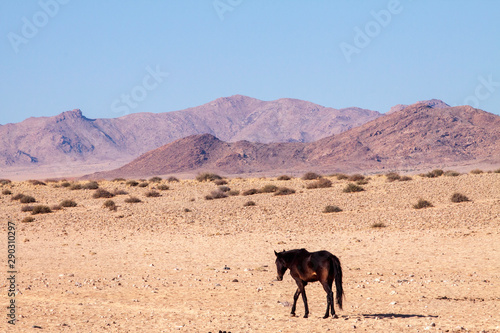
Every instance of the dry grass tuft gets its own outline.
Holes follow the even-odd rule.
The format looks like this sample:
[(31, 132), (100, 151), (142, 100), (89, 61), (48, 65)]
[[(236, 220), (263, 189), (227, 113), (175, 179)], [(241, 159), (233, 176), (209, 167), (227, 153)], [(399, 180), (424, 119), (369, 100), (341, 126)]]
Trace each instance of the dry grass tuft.
[(328, 179), (324, 178), (321, 178), (316, 181), (308, 184), (306, 186), (307, 189), (326, 188), (328, 188), (332, 186), (332, 182)]
[(417, 209), (421, 209), (426, 208), (433, 207), (432, 203), (429, 202), (429, 201), (422, 199), (418, 199), (420, 200), (416, 203), (418, 204), (413, 205), (413, 208)]
[(256, 203), (253, 201), (248, 201), (242, 205), (246, 207), (251, 206), (256, 206)]
[(51, 213), (52, 211), (49, 206), (43, 205), (36, 205), (38, 206), (34, 206), (31, 212), (33, 214), (31, 215), (44, 214)]
[(278, 187), (278, 188), (274, 194), (275, 195), (287, 195), (294, 194), (296, 190), (285, 187)]
[(467, 202), (471, 200), (466, 196), (460, 193), (454, 193), (451, 197), (451, 202), (458, 203), (463, 202)]
[(351, 183), (349, 183), (343, 190), (344, 193), (352, 193), (364, 191), (364, 188), (361, 186)]
[(129, 203), (140, 203), (143, 201), (138, 198), (133, 196), (130, 197), (125, 199), (124, 202)]
[(222, 177), (214, 173), (206, 172), (202, 172), (204, 173), (201, 173), (196, 176), (196, 180), (200, 182), (207, 181), (213, 181), (217, 180), (222, 179)]
[(282, 175), (278, 177), (277, 176), (277, 180), (284, 181), (290, 180), (291, 178), (291, 176), (286, 175)]
[(343, 210), (339, 207), (334, 205), (329, 205), (324, 208), (323, 213), (329, 213), (340, 212)]
[(97, 189), (92, 196), (92, 197), (96, 199), (101, 198), (110, 198), (114, 197), (114, 194), (106, 190), (102, 189)]
[(321, 178), (321, 175), (318, 174), (314, 172), (306, 172), (302, 177), (303, 180), (315, 180)]
[(74, 200), (68, 199), (64, 200), (60, 203), (61, 208), (62, 207), (76, 207), (77, 205), (77, 204)]
[(162, 195), (158, 192), (153, 190), (152, 191), (146, 192), (145, 196), (148, 197), (159, 197)]

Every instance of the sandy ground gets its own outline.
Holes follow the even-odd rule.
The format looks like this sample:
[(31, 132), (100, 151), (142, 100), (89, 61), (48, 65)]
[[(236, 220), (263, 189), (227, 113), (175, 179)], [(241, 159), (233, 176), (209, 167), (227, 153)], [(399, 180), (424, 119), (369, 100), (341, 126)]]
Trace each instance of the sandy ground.
[[(0, 302), (5, 313), (0, 324), (0, 332), (203, 332), (348, 332), (417, 332), (500, 331), (500, 173), (432, 178), (414, 176), (412, 181), (388, 183), (384, 176), (373, 176), (362, 192), (349, 194), (342, 191), (348, 182), (331, 177), (334, 186), (323, 189), (306, 189), (307, 181), (296, 179), (281, 181), (274, 179), (230, 179), (227, 187), (240, 191), (272, 184), (296, 189), (296, 194), (281, 196), (271, 194), (241, 195), (206, 201), (204, 196), (217, 188), (216, 184), (184, 180), (178, 183), (161, 182), (171, 187), (155, 199), (144, 194), (159, 185), (151, 183), (146, 188), (130, 187), (123, 182), (100, 182), (100, 187), (110, 190), (122, 189), (130, 193), (112, 198), (118, 206), (117, 212), (103, 208), (104, 199), (92, 199), (93, 190), (71, 190), (60, 186), (61, 182), (35, 186), (27, 182), (15, 182), (0, 188), (10, 190), (12, 195), (0, 195), (1, 221), (2, 276), (7, 276), (7, 221), (16, 222), (16, 239), (17, 325), (7, 325), (8, 286), (4, 277), (0, 283)], [(306, 287), (311, 316), (305, 320), (302, 299), (298, 301), (297, 317), (290, 317), (292, 299), (296, 286), (288, 272), (282, 282), (277, 282), (273, 250), (302, 248), (312, 251), (326, 249), (339, 257), (343, 266), (345, 298), (343, 311), (335, 305), (339, 319), (322, 319), (326, 306), (326, 294), (317, 282)], [(33, 195), (39, 204), (55, 205), (66, 199), (74, 199), (79, 206), (35, 216), (35, 222), (20, 222), (31, 213), (21, 211), (22, 204), (10, 198), (17, 193)], [(420, 197), (430, 201), (435, 207), (417, 210), (412, 207)], [(452, 203), (449, 198), (456, 192), (464, 193), (471, 202)], [(322, 213), (325, 205), (336, 205), (344, 210), (338, 213)], [(142, 203), (124, 203), (130, 195), (140, 198)], [(255, 201), (255, 206), (243, 207), (248, 200)], [(374, 228), (374, 223), (383, 223), (386, 227)]]

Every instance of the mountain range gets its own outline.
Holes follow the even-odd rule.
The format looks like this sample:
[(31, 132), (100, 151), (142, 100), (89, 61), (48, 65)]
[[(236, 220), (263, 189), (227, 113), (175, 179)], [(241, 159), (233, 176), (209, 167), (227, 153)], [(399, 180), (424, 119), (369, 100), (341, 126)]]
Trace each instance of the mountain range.
[(91, 178), (132, 177), (178, 173), (191, 173), (206, 169), (233, 174), (247, 173), (309, 170), (326, 171), (410, 170), (442, 165), (470, 165), (479, 163), (494, 164), (500, 163), (500, 117), (490, 113), (467, 106), (452, 107), (439, 100), (422, 101), (411, 105), (396, 105), (386, 114), (359, 108), (334, 109), (295, 99), (280, 99), (273, 101), (264, 101), (239, 95), (217, 99), (204, 105), (179, 111), (162, 113), (138, 113), (112, 119), (89, 119), (78, 109), (65, 112), (53, 117), (30, 118), (16, 124), (0, 125), (0, 176), (12, 174), (34, 177), (38, 175), (52, 176), (92, 174)]
[(161, 175), (190, 171), (195, 172), (210, 170), (231, 174), (254, 173), (277, 173), (294, 171), (343, 172), (392, 170), (408, 171), (436, 167), (474, 165), (481, 164), (496, 165), (500, 164), (500, 117), (468, 106), (451, 107), (444, 103), (432, 100), (407, 106), (347, 131), (312, 142), (265, 143), (255, 143), (247, 141), (225, 142), (209, 134), (195, 135), (184, 138), (163, 146), (144, 154), (133, 161), (117, 169), (91, 175), (87, 178), (135, 177)]
[(20, 123), (0, 125), (0, 170), (5, 172), (12, 169), (35, 170), (50, 166), (59, 165), (69, 168), (79, 167), (88, 172), (89, 167), (97, 168), (101, 165), (109, 169), (129, 162), (143, 153), (189, 135), (208, 133), (230, 142), (242, 140), (265, 143), (276, 142), (309, 142), (353, 128), (381, 116), (379, 112), (358, 108), (335, 109), (300, 100), (284, 98), (273, 101), (264, 101), (239, 95), (225, 98), (220, 98), (203, 105), (179, 111), (160, 113), (136, 113), (118, 118), (104, 119), (89, 119), (78, 109), (65, 112), (53, 117), (30, 118)]

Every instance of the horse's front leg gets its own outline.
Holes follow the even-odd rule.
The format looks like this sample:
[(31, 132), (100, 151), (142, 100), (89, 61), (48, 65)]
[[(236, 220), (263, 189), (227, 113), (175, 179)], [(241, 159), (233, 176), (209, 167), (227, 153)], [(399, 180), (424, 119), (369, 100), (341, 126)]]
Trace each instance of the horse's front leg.
[(291, 315), (294, 316), (295, 316), (296, 306), (297, 301), (299, 296), (301, 292), (299, 288), (298, 287), (294, 295), (294, 300), (293, 305), (291, 311)]

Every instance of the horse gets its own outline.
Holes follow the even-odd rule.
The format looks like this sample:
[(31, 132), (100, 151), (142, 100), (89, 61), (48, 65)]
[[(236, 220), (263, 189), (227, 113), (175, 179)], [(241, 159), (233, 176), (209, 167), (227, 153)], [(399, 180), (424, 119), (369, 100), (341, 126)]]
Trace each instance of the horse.
[(344, 294), (342, 284), (342, 271), (339, 259), (334, 255), (327, 251), (309, 252), (305, 249), (296, 249), (292, 250), (279, 252), (274, 251), (276, 256), (277, 280), (281, 282), (286, 271), (288, 268), (292, 277), (295, 281), (298, 287), (294, 295), (294, 300), (291, 312), (291, 316), (295, 316), (296, 305), (299, 295), (302, 295), (305, 308), (305, 313), (304, 318), (308, 318), (309, 312), (305, 288), (308, 283), (319, 281), (322, 285), (327, 294), (327, 307), (326, 312), (323, 318), (329, 318), (329, 309), (331, 309), (331, 314), (334, 319), (339, 317), (335, 314), (332, 287), (333, 281), (335, 281), (336, 289), (336, 298), (339, 308), (342, 309), (342, 302)]

